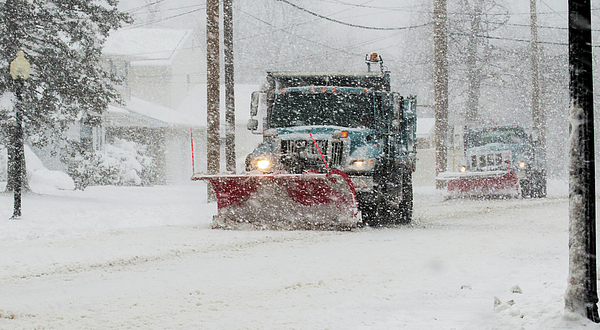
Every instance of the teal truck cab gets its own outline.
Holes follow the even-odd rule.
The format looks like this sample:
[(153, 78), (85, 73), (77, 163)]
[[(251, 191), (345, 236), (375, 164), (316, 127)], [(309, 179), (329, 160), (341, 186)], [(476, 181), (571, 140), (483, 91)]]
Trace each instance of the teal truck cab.
[(464, 195), (516, 195), (521, 194), (522, 197), (546, 197), (546, 180), (545, 155), (543, 151), (529, 134), (519, 125), (499, 125), (471, 128), (466, 130), (463, 137), (465, 158), (462, 162), (458, 173), (441, 173), (439, 178), (447, 181), (447, 188), (449, 193)]

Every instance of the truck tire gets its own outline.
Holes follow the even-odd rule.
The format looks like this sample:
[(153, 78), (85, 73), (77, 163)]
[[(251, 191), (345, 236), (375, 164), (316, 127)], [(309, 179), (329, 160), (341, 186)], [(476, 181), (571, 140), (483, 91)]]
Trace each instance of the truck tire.
[(545, 198), (547, 195), (547, 182), (546, 178), (545, 173), (536, 173), (533, 180), (534, 184), (532, 186), (531, 197), (536, 198)]
[(400, 206), (400, 213), (399, 224), (408, 224), (412, 222), (413, 210), (413, 192), (412, 175), (411, 171), (406, 173), (402, 174), (402, 187), (401, 185), (402, 193), (402, 200)]
[(394, 179), (393, 176), (389, 176), (386, 182), (381, 182), (376, 186), (372, 192), (368, 193), (357, 194), (358, 205), (363, 217), (363, 223), (371, 227), (378, 227), (393, 224), (401, 223), (401, 212), (402, 190), (399, 178)]
[(383, 166), (376, 169), (374, 179), (377, 183), (372, 193), (368, 193), (358, 194), (359, 208), (363, 216), (363, 222), (372, 227), (377, 226), (407, 224), (412, 221), (413, 199), (412, 172), (400, 168), (394, 164), (388, 167)]
[(524, 179), (522, 180), (520, 180), (519, 184), (521, 188), (521, 197), (524, 198), (531, 198), (532, 196), (532, 189), (530, 180)]
[(374, 193), (361, 193), (357, 192), (357, 196), (358, 208), (362, 215), (362, 225), (375, 226), (379, 224), (377, 220), (377, 199)]
[(546, 190), (547, 185), (546, 178), (544, 173), (534, 172), (525, 179), (520, 181), (521, 189), (521, 193), (523, 198), (545, 198), (547, 194)]
[(385, 193), (383, 193), (381, 202), (379, 203), (377, 215), (380, 221), (383, 225), (398, 224), (403, 223), (402, 218), (402, 194), (403, 192), (401, 182), (391, 182), (387, 185)]
[(374, 217), (375, 221), (375, 225), (399, 225), (408, 224), (412, 221), (413, 203), (412, 173), (397, 173), (390, 176), (388, 182), (386, 182), (385, 187), (380, 195), (380, 199), (375, 208), (376, 211)]

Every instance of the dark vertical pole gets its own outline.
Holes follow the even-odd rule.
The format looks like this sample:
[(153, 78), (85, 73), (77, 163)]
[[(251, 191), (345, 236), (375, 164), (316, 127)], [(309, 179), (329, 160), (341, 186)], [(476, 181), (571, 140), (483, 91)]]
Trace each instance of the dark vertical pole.
[(217, 174), (220, 170), (220, 87), (220, 74), (219, 51), (219, 0), (206, 0), (207, 24), (207, 120), (207, 170), (209, 174)]
[(447, 154), (446, 143), (448, 128), (448, 91), (447, 32), (446, 21), (447, 17), (446, 0), (434, 0), (434, 64), (434, 96), (435, 118), (436, 159), (439, 171), (442, 172), (446, 171), (447, 165)]
[(584, 315), (596, 323), (600, 322), (597, 305), (598, 299), (597, 294), (595, 212), (595, 182), (593, 97), (591, 14), (590, 0), (569, 0), (569, 50), (571, 106), (570, 113), (570, 156), (569, 215), (570, 219), (569, 228), (569, 272), (568, 285), (565, 295), (565, 306), (567, 310)]
[(15, 159), (14, 164), (14, 170), (15, 174), (14, 179), (14, 211), (12, 217), (14, 219), (21, 217), (21, 201), (22, 189), (24, 158), (24, 145), (23, 140), (22, 117), (21, 107), (22, 103), (22, 90), (24, 83), (23, 79), (19, 79), (15, 80), (16, 86), (16, 94), (18, 102), (15, 105), (15, 118), (16, 120), (13, 146), (14, 144), (14, 155)]
[(533, 128), (539, 135), (539, 146), (542, 150), (546, 151), (546, 128), (545, 115), (542, 109), (540, 102), (539, 70), (539, 49), (537, 25), (537, 19), (536, 0), (530, 0), (531, 37), (531, 57), (532, 79), (532, 110)]
[(467, 50), (468, 52), (466, 61), (468, 89), (467, 94), (466, 112), (465, 117), (467, 124), (475, 124), (479, 123), (479, 103), (481, 84), (481, 73), (478, 67), (478, 53), (481, 28), (482, 2), (481, 0), (474, 1), (470, 19), (471, 19), (471, 25), (470, 34), (468, 40)]
[(223, 17), (224, 47), (225, 100), (226, 112), (226, 171), (235, 173), (236, 169), (235, 142), (235, 106), (234, 83), (234, 65), (233, 32), (233, 0), (223, 0)]

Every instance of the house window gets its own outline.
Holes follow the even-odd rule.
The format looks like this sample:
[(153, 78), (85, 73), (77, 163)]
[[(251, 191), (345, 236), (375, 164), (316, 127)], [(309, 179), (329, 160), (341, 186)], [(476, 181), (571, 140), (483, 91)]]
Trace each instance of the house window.
[(91, 151), (93, 151), (94, 146), (93, 127), (82, 123), (80, 127), (80, 141), (84, 150)]
[(88, 112), (80, 122), (80, 141), (84, 149), (90, 151), (94, 151), (98, 150), (102, 148), (103, 137), (102, 132), (102, 117), (98, 114), (94, 112)]

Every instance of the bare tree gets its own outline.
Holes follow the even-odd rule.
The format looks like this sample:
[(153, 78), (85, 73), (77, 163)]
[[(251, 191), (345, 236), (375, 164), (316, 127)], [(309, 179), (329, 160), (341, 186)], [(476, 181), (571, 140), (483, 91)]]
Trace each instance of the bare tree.
[(463, 86), (461, 94), (466, 95), (464, 119), (467, 124), (477, 124), (483, 122), (479, 116), (481, 91), (484, 80), (494, 77), (495, 65), (490, 66), (499, 50), (490, 43), (490, 33), (505, 25), (509, 17), (509, 13), (507, 9), (496, 1), (474, 0), (462, 0), (453, 10), (454, 14), (449, 16), (449, 32), (451, 36), (450, 47), (450, 57), (451, 65), (461, 72), (466, 72), (466, 79), (461, 79), (456, 76), (453, 80), (455, 87)]

